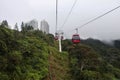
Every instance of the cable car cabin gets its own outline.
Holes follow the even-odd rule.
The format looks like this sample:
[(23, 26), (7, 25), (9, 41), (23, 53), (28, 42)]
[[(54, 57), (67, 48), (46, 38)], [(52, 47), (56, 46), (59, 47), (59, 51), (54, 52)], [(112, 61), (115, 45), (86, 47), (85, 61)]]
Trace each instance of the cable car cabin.
[(80, 39), (79, 34), (74, 34), (72, 37), (72, 41), (75, 45), (76, 44), (80, 43)]
[(57, 40), (58, 40), (58, 36), (55, 36), (54, 39)]
[[(55, 36), (54, 39), (57, 40), (58, 40), (58, 36)], [(61, 38), (62, 41), (64, 39), (62, 35)]]
[(65, 39), (63, 38), (65, 37), (61, 36), (61, 40)]

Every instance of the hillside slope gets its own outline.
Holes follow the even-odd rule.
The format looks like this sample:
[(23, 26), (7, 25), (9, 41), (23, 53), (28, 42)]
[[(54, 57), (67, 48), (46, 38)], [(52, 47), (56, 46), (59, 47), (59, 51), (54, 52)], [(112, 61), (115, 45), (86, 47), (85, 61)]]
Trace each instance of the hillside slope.
[(71, 76), (67, 73), (69, 72), (68, 61), (68, 55), (66, 52), (60, 53), (58, 51), (56, 45), (57, 45), (54, 39), (53, 35), (49, 34), (45, 34), (38, 30), (34, 31), (35, 30), (25, 30), (19, 31), (15, 30), (11, 30), (1, 25), (0, 28), (0, 80), (69, 80), (69, 76)]
[(68, 52), (69, 56), (68, 55), (69, 59), (70, 69), (70, 73), (72, 76), (72, 80), (118, 80), (120, 79), (119, 75), (120, 77), (120, 62), (119, 64), (120, 56), (120, 50), (114, 46), (110, 46), (98, 40), (92, 39), (88, 39), (86, 40), (81, 40), (81, 43), (79, 44), (72, 44), (71, 40), (64, 40), (62, 45), (64, 46), (63, 49), (64, 50)]
[[(23, 31), (12, 30), (5, 27), (3, 26), (5, 25), (0, 25), (0, 80), (119, 80), (120, 78), (120, 64), (119, 62), (120, 58), (120, 54), (119, 45), (117, 45), (118, 41), (116, 42), (116, 46), (110, 46), (105, 44), (98, 40), (90, 39), (81, 41), (81, 43), (76, 45), (72, 44), (70, 40), (66, 40), (62, 41), (63, 48), (64, 52), (60, 53), (59, 52), (57, 48), (58, 43), (54, 40), (54, 36), (51, 34), (45, 34), (38, 30), (32, 30), (28, 27), (21, 30)], [(26, 29), (29, 28), (28, 30)]]

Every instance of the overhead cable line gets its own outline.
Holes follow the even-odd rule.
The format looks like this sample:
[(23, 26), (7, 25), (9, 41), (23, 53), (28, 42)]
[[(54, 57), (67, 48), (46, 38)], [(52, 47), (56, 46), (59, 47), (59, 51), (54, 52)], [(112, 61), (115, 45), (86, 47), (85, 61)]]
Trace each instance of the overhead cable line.
[[(120, 8), (120, 6), (118, 6), (109, 11), (93, 19), (80, 26), (78, 27), (77, 28), (81, 28), (92, 22), (97, 20), (102, 17), (110, 13), (119, 8)], [(76, 29), (76, 28), (75, 28), (75, 29)]]
[(67, 16), (68, 17), (66, 17), (64, 22), (60, 28), (63, 28), (67, 21), (72, 12), (73, 9), (77, 2), (77, 0), (75, 0)]
[(85, 26), (94, 21), (95, 21), (100, 18), (110, 13), (119, 8), (120, 8), (120, 6), (118, 6), (109, 11), (93, 19), (80, 26), (75, 28), (75, 29), (70, 30), (69, 32), (70, 32), (79, 28), (85, 27)]

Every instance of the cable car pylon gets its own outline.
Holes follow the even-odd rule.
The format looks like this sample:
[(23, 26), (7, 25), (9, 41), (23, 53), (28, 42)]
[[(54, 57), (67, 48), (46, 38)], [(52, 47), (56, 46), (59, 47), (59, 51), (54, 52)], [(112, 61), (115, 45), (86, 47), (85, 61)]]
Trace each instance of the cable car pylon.
[(60, 32), (62, 31), (58, 31), (57, 27), (58, 29), (58, 0), (56, 0), (56, 25), (55, 36), (55, 40), (58, 40), (59, 42), (59, 52), (62, 52), (61, 39), (61, 37), (63, 33)]

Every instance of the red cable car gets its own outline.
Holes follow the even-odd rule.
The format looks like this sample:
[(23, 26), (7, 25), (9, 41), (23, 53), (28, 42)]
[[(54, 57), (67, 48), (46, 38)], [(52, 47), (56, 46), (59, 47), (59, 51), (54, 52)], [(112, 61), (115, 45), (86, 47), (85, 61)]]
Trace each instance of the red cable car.
[(59, 36), (58, 37), (58, 33), (56, 31), (54, 39), (57, 41)]
[(61, 36), (61, 40), (65, 39), (63, 38), (65, 37)]
[[(58, 37), (60, 36), (55, 36), (54, 39), (57, 40), (58, 40)], [(61, 38), (62, 41), (64, 39), (62, 35)]]
[(60, 37), (61, 39), (62, 41), (64, 39), (63, 34), (62, 32), (61, 35), (56, 32), (55, 35), (54, 39), (57, 41)]
[(58, 36), (55, 36), (54, 39), (57, 40), (58, 40)]
[(72, 41), (75, 45), (76, 44), (80, 43), (80, 39), (79, 34), (74, 34), (72, 37)]

